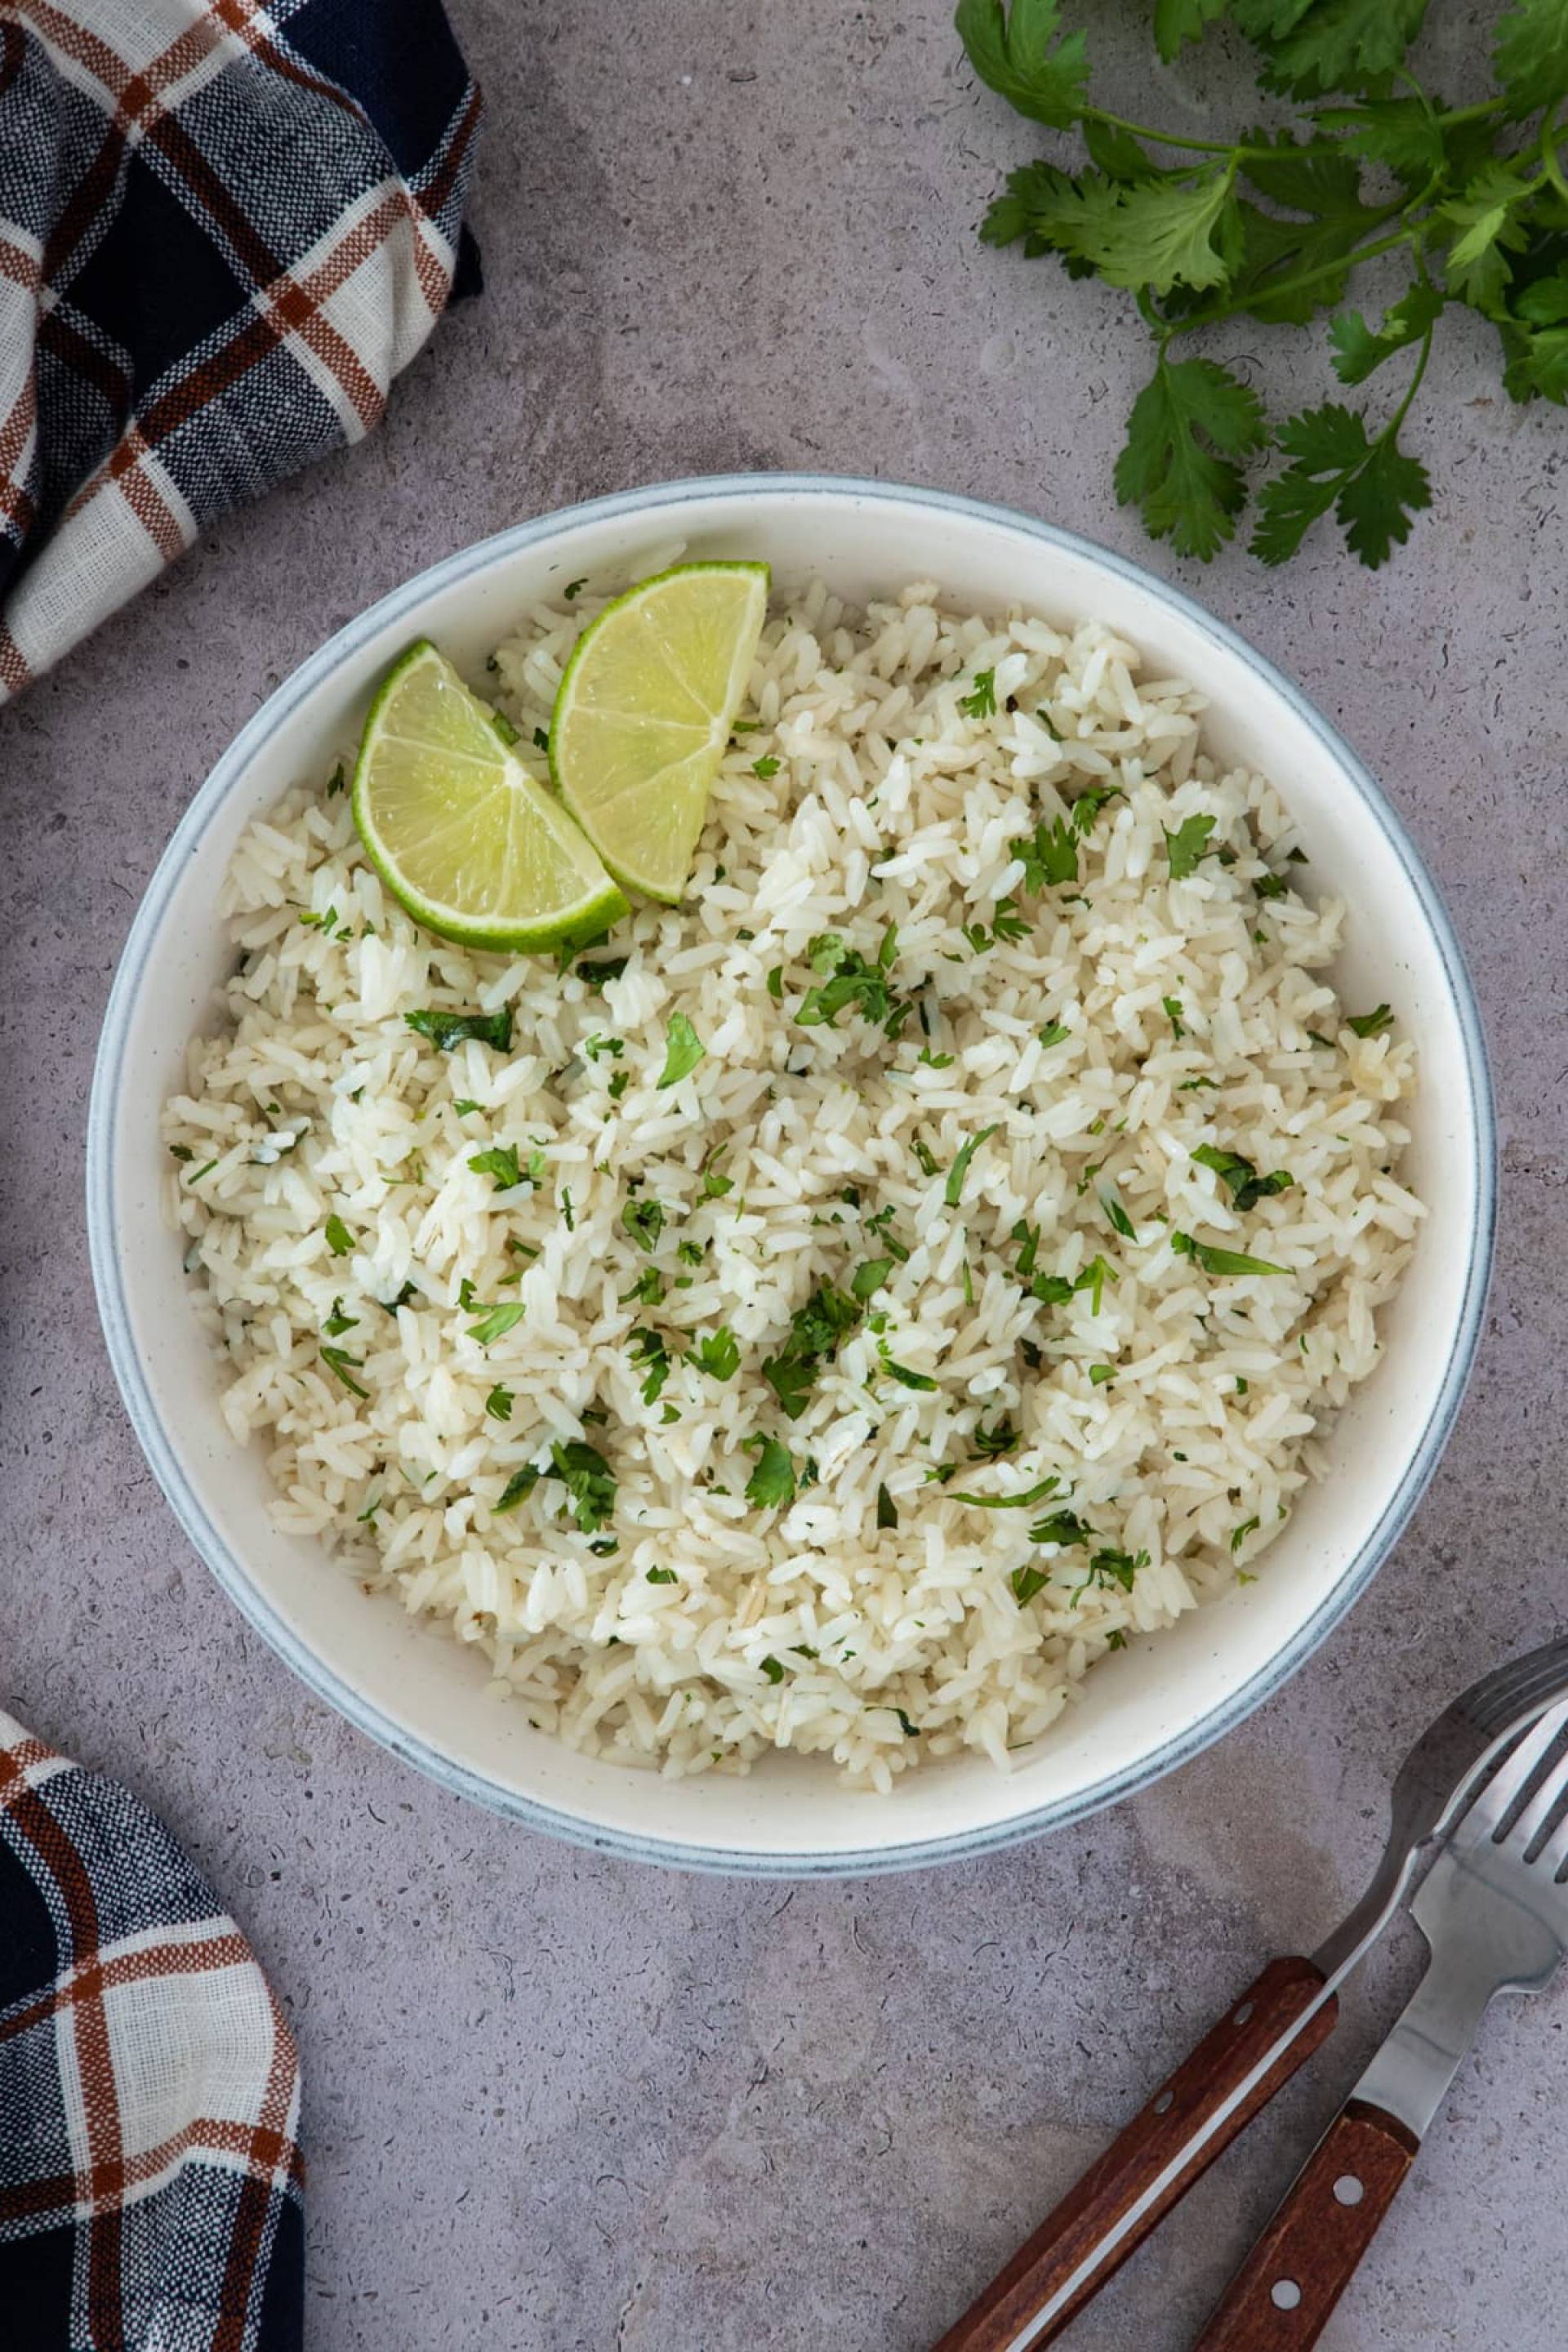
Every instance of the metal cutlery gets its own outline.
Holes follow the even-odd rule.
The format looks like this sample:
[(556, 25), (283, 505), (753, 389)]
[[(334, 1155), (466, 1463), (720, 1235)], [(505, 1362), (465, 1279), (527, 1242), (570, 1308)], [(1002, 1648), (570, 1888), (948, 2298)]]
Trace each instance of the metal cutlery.
[(1518, 1741), (1450, 1832), (1410, 1907), (1430, 1949), (1429, 1966), (1418, 1990), (1309, 2159), (1199, 2340), (1198, 2352), (1302, 2352), (1316, 2340), (1387, 2211), (1452, 2084), (1489, 2003), (1502, 1989), (1540, 1989), (1557, 1972), (1568, 1944), (1568, 1706), (1551, 1707)]
[[(1510, 1745), (1568, 1691), (1568, 1638), (1514, 1659), (1471, 1686), (1433, 1722), (1410, 1750), (1394, 1781), (1386, 1847), (1360, 1901), (1313, 1956), (1274, 1958), (934, 2347), (934, 2352), (1021, 2352), (1050, 2342), (1331, 2031), (1337, 2018), (1337, 1990), (1383, 1931), (1478, 1793), (1513, 1767)], [(1268, 2336), (1282, 2347), (1312, 2340)]]

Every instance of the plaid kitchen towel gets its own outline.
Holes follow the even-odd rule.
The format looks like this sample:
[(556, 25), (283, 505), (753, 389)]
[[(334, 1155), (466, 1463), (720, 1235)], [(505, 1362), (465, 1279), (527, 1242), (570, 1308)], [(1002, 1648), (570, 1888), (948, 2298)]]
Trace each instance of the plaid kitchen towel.
[(377, 423), (394, 377), (418, 351), (451, 294), (478, 286), (476, 259), (459, 227), (481, 101), (435, 0), (0, 0), (0, 701), (19, 690), (182, 552), (219, 514)]
[(290, 2032), (247, 1944), (161, 1824), (123, 1787), (58, 1757), (0, 1713), (0, 2348), (23, 2352), (299, 2352), (302, 2315), (302, 2221), (298, 2063)]

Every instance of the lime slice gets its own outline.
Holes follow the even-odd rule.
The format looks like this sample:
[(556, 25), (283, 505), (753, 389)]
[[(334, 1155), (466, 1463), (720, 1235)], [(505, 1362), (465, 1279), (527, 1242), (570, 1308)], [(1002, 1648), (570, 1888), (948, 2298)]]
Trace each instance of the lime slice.
[(607, 606), (582, 634), (561, 680), (549, 732), (551, 770), (563, 800), (619, 882), (658, 899), (674, 904), (681, 896), (704, 821), (708, 794), (743, 696), (766, 607), (770, 571), (761, 562), (719, 562), (681, 565), (640, 583)]
[(384, 678), (367, 718), (353, 779), (353, 814), (368, 856), (395, 897), (420, 923), (440, 935), (477, 948), (524, 951), (554, 948), (598, 934), (628, 911), (626, 901), (578, 827), (503, 741), (492, 715), (433, 645), (422, 639), (409, 647)]

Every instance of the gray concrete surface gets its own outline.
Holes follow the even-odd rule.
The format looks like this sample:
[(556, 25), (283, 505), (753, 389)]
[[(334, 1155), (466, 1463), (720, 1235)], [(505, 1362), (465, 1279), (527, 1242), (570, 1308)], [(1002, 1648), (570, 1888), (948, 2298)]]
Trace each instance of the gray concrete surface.
[[(975, 245), (972, 226), (1002, 167), (1031, 152), (1030, 131), (959, 72), (943, 0), (453, 0), (490, 107), (476, 210), (489, 288), (435, 337), (373, 441), (231, 520), (0, 722), (5, 822), (0, 933), (3, 1700), (54, 1741), (123, 1776), (166, 1816), (251, 1934), (299, 2029), (308, 2076), (310, 2351), (919, 2352), (1266, 1953), (1313, 1939), (1373, 1852), (1387, 1780), (1408, 1738), (1452, 1686), (1564, 1620), (1562, 1373), (1568, 1327), (1563, 645), (1563, 412), (1508, 406), (1479, 326), (1447, 326), (1416, 433), (1438, 490), (1412, 550), (1373, 581), (1326, 540), (1279, 577), (1238, 554), (1184, 572), (1111, 503), (1108, 469), (1144, 352), (1117, 298)], [(1306, 685), (1382, 774), (1446, 890), (1488, 1009), (1503, 1125), (1501, 1256), (1481, 1361), (1454, 1442), (1416, 1522), (1353, 1617), (1277, 1700), (1202, 1761), (1071, 1834), (940, 1874), (823, 1886), (705, 1882), (584, 1856), (470, 1811), (382, 1755), (311, 1700), (244, 1625), (187, 1549), (137, 1453), (105, 1365), (86, 1267), (79, 1178), (89, 1062), (112, 965), (145, 877), (186, 798), (237, 724), (331, 628), (415, 569), (516, 518), (636, 480), (727, 467), (801, 466), (919, 478), (1028, 506), (1178, 575)], [(1568, 1990), (1496, 2013), (1369, 2266), (1323, 2338), (1331, 2352), (1561, 2348)], [(1413, 1938), (1369, 1969), (1338, 2038), (1077, 2327), (1082, 2352), (1178, 2352), (1415, 1973)], [(1238, 328), (1217, 343), (1279, 404), (1331, 390), (1320, 340)], [(1100, 11), (1110, 89), (1142, 111), (1198, 104), (1195, 72), (1149, 78), (1141, 7)], [(1462, 59), (1490, 11), (1448, 10), (1442, 41)]]

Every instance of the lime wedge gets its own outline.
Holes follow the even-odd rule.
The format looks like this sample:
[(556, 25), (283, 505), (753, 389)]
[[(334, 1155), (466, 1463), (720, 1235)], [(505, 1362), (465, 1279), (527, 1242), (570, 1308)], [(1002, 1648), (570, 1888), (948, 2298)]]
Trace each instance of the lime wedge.
[(367, 855), (392, 893), (420, 923), (440, 935), (477, 948), (524, 951), (554, 948), (598, 934), (627, 911), (626, 901), (581, 832), (548, 791), (528, 772), (498, 732), (495, 719), (433, 645), (422, 639), (409, 647), (384, 678), (367, 718), (353, 779), (353, 814)]
[(675, 904), (682, 893), (703, 824), (708, 794), (745, 689), (766, 607), (770, 571), (761, 562), (717, 562), (680, 565), (643, 582), (606, 606), (578, 640), (561, 681), (549, 732), (552, 772), (566, 805), (619, 882), (657, 899)]

